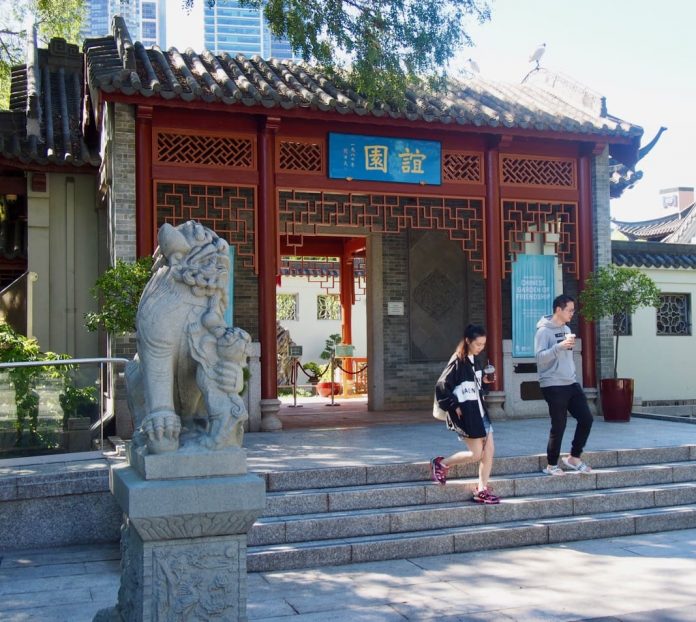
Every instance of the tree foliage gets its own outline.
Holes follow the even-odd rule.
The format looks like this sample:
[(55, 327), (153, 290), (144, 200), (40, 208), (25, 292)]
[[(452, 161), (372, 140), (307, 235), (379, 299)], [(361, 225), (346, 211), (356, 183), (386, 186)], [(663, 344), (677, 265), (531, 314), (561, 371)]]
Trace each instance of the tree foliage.
[(648, 306), (658, 307), (660, 303), (660, 290), (651, 278), (636, 268), (619, 266), (609, 264), (590, 274), (580, 295), (580, 313), (589, 321), (596, 321), (606, 317), (613, 318), (615, 342), (614, 377), (617, 378), (618, 348), (621, 323), (615, 319), (623, 314), (630, 317), (637, 309)]
[(0, 108), (7, 109), (9, 101), (11, 67), (24, 64), (26, 55), (27, 29), (33, 23), (37, 25), (39, 42), (45, 46), (52, 37), (62, 37), (71, 43), (79, 43), (79, 37), (82, 21), (84, 0), (0, 0)]
[[(288, 39), (296, 55), (319, 65), (333, 80), (344, 77), (351, 86), (370, 101), (377, 100), (401, 104), (399, 95), (409, 86), (438, 88), (444, 84), (449, 63), (462, 47), (474, 45), (466, 31), (471, 19), (482, 23), (490, 19), (489, 0), (240, 0), (240, 5), (262, 10), (274, 36)], [(197, 0), (183, 0), (185, 6), (191, 7)], [(202, 0), (213, 6), (216, 0)]]

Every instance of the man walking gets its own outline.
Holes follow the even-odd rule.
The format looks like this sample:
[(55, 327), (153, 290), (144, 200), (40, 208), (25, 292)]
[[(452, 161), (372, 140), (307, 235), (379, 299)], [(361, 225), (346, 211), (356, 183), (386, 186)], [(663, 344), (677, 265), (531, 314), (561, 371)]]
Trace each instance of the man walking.
[(535, 351), (540, 385), (544, 398), (548, 405), (551, 422), (551, 428), (547, 448), (548, 466), (542, 470), (546, 474), (554, 476), (564, 474), (558, 463), (563, 436), (567, 421), (568, 412), (576, 419), (577, 423), (569, 457), (563, 457), (563, 463), (568, 469), (584, 473), (591, 473), (591, 468), (581, 460), (581, 455), (590, 433), (593, 420), (584, 392), (577, 380), (572, 350), (575, 342), (575, 335), (571, 333), (567, 323), (571, 321), (575, 312), (575, 301), (571, 296), (559, 295), (553, 302), (553, 315), (542, 317), (538, 323), (535, 338)]

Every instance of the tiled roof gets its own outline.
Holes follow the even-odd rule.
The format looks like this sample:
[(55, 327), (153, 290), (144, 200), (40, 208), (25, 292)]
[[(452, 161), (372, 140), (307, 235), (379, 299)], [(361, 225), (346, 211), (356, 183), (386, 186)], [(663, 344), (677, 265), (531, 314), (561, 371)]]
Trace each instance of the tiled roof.
[(82, 58), (78, 46), (67, 44), (64, 39), (56, 38), (50, 42), (48, 49), (38, 49), (35, 44), (28, 52), (28, 61), (26, 65), (13, 68), (10, 104), (10, 111), (0, 111), (0, 157), (26, 164), (69, 164), (77, 167), (98, 165), (99, 157), (87, 147), (82, 132), (82, 111), (83, 107), (82, 88), (83, 81)]
[(497, 128), (514, 128), (589, 135), (593, 137), (635, 139), (634, 151), (642, 133), (642, 128), (606, 114), (605, 110), (585, 105), (577, 98), (572, 101), (560, 98), (548, 85), (541, 86), (530, 82), (519, 85), (491, 82), (479, 78), (451, 83), (449, 93), (439, 97), (407, 91), (405, 110), (397, 110), (386, 104), (370, 105), (357, 93), (328, 79), (312, 66), (292, 61), (224, 54), (218, 57), (208, 50), (197, 53), (191, 50), (180, 52), (174, 48), (165, 51), (155, 46), (149, 49), (131, 40), (123, 19), (117, 16), (113, 23), (113, 36), (87, 40), (84, 45), (90, 90), (95, 98), (98, 91), (190, 102), (217, 102), (232, 106), (257, 106), (287, 109), (303, 108), (344, 115), (383, 117), (435, 123)]
[(611, 245), (612, 251), (612, 262), (619, 266), (654, 268), (676, 268), (696, 270), (696, 245), (688, 244), (671, 244), (658, 242), (612, 241)]
[(680, 212), (672, 214), (659, 218), (649, 220), (632, 222), (620, 221), (613, 221), (613, 223), (619, 231), (631, 239), (648, 239), (659, 241), (678, 230), (682, 226), (689, 215), (696, 206), (696, 204), (692, 204)]

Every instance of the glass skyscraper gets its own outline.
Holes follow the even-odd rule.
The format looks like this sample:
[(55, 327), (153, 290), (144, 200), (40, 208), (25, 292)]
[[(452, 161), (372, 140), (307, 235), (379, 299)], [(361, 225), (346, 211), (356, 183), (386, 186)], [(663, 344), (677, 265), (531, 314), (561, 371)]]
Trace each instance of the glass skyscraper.
[(130, 35), (133, 41), (140, 41), (147, 47), (157, 44), (165, 47), (166, 19), (166, 0), (85, 0), (84, 5), (85, 12), (83, 21), (82, 32), (83, 38), (100, 37), (111, 33), (111, 23), (114, 15), (120, 15), (124, 18)]
[(217, 0), (213, 8), (206, 4), (204, 14), (204, 47), (218, 54), (225, 52), (232, 54), (241, 53), (247, 56), (258, 54), (264, 58), (294, 58), (289, 42), (273, 37), (261, 11), (240, 6), (238, 0)]

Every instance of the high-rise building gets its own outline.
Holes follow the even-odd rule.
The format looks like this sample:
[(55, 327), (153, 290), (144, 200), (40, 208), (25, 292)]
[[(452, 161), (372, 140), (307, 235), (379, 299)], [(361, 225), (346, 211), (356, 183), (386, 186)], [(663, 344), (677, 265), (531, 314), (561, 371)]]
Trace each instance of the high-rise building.
[(140, 0), (84, 0), (84, 14), (82, 30), (83, 38), (100, 37), (111, 33), (111, 22), (114, 15), (121, 15), (124, 19), (133, 40), (140, 38)]
[(294, 58), (291, 47), (287, 40), (278, 39), (272, 35), (261, 11), (252, 8), (242, 7), (237, 0), (217, 0), (211, 8), (207, 3), (204, 10), (204, 47), (218, 54), (225, 52), (232, 54), (241, 53), (247, 56), (258, 54), (265, 58)]
[(82, 32), (84, 38), (100, 37), (110, 33), (112, 17), (118, 14), (124, 17), (132, 40), (141, 42), (147, 47), (158, 45), (165, 50), (172, 45), (185, 50), (188, 46), (200, 51), (203, 47), (217, 54), (227, 52), (233, 55), (239, 53), (249, 56), (258, 54), (265, 58), (295, 58), (288, 41), (273, 36), (262, 14), (258, 9), (241, 7), (237, 0), (217, 0), (211, 8), (207, 0), (195, 0), (192, 9), (187, 12), (182, 7), (182, 0), (85, 0), (85, 15)]

